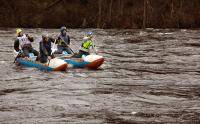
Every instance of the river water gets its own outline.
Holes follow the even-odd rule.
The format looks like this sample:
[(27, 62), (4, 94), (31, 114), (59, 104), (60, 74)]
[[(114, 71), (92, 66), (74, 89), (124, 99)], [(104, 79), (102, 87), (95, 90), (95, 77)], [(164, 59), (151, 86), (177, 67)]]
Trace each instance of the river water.
[[(67, 33), (71, 36), (72, 48), (76, 52), (81, 43), (84, 32), (90, 30), (94, 32), (94, 43), (96, 44), (99, 54), (105, 57), (105, 62), (99, 70), (75, 69), (70, 69), (65, 72), (45, 72), (30, 68), (16, 67), (13, 63), (13, 44), (15, 37), (15, 29), (0, 29), (0, 66), (1, 70), (0, 75), (0, 123), (3, 124), (61, 124), (111, 124), (162, 123), (179, 123), (200, 124), (200, 30), (169, 29), (123, 30), (111, 29), (107, 30), (97, 29), (69, 29)], [(35, 37), (34, 47), (38, 50), (38, 42), (41, 32), (48, 32), (49, 35), (56, 36), (60, 30), (52, 29), (25, 29), (25, 32)]]

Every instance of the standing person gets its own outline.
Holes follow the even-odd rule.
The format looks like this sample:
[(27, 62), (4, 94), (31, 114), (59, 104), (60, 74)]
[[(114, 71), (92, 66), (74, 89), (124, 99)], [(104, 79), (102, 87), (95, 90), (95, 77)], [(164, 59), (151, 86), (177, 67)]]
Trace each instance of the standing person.
[(57, 47), (58, 50), (54, 53), (61, 54), (62, 54), (63, 51), (65, 51), (69, 54), (73, 54), (73, 52), (70, 47), (70, 38), (67, 34), (67, 30), (66, 27), (62, 26), (64, 27), (61, 27), (60, 31), (60, 35), (58, 37), (56, 41)]
[(42, 35), (42, 39), (39, 44), (40, 56), (40, 58), (39, 59), (41, 63), (46, 63), (48, 59), (49, 60), (52, 59), (54, 57), (52, 53), (51, 46), (51, 42), (53, 42), (53, 39), (48, 37), (48, 33), (47, 35), (46, 33)]
[(80, 49), (78, 53), (71, 57), (80, 58), (84, 55), (87, 55), (85, 56), (90, 55), (90, 49), (92, 48), (95, 52), (96, 54), (95, 45), (94, 45), (92, 40), (93, 36), (93, 33), (91, 32), (87, 32), (85, 37), (83, 38), (83, 42)]
[(32, 53), (36, 56), (38, 56), (39, 52), (34, 49), (33, 48), (31, 44), (34, 40), (33, 37), (32, 37), (27, 34), (23, 34), (23, 33), (22, 29), (17, 29), (16, 32), (17, 37), (14, 43), (14, 48), (16, 52), (21, 52), (19, 51), (23, 52), (23, 56), (27, 57), (25, 58), (29, 57), (29, 53)]

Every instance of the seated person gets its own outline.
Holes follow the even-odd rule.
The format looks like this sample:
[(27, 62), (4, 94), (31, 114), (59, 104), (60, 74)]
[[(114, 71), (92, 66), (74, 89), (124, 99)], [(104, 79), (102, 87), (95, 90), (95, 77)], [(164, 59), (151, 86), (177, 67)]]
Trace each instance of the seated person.
[(39, 44), (40, 55), (39, 59), (41, 63), (47, 63), (47, 60), (49, 60), (53, 58), (54, 57), (52, 53), (51, 46), (51, 42), (53, 42), (53, 39), (48, 37), (48, 35), (47, 34), (43, 34), (42, 37), (42, 39)]
[(29, 57), (29, 53), (32, 53), (36, 56), (40, 55), (39, 54), (37, 50), (36, 52), (35, 48), (34, 50), (31, 43), (34, 41), (33, 37), (32, 37), (27, 34), (23, 34), (22, 29), (18, 29), (16, 30), (17, 38), (14, 43), (14, 48), (16, 52), (22, 52), (23, 56), (27, 58)]
[(93, 37), (93, 33), (91, 32), (87, 32), (85, 37), (83, 38), (83, 42), (80, 49), (78, 53), (73, 55), (72, 57), (79, 58), (81, 58), (84, 54), (85, 56), (90, 55), (90, 48), (92, 48), (96, 53), (95, 46), (94, 47), (92, 39)]
[(72, 54), (73, 52), (69, 46), (70, 44), (70, 38), (67, 34), (66, 31), (67, 31), (66, 27), (61, 27), (60, 32), (60, 34), (56, 41), (57, 47), (57, 51), (53, 52), (56, 54), (62, 54), (63, 51), (65, 51), (69, 54)]

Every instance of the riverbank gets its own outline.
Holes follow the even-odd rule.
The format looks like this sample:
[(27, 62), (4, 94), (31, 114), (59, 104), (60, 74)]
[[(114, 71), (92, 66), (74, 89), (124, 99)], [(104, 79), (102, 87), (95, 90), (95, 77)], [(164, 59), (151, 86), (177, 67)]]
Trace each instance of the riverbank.
[(49, 28), (57, 28), (65, 24), (69, 28), (132, 28), (149, 28), (147, 27), (156, 28), (200, 28), (200, 0), (155, 0), (157, 1), (151, 0), (66, 0), (68, 1), (62, 0), (17, 0), (19, 1), (12, 0), (6, 1), (2, 0), (4, 1), (0, 1), (0, 27), (19, 27), (34, 28), (38, 27)]

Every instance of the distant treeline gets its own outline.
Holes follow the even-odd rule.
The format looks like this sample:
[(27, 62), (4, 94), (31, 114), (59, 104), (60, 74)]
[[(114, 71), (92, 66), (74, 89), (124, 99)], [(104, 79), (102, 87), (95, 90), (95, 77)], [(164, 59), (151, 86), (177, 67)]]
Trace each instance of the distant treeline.
[(25, 27), (30, 28), (37, 27), (52, 28), (56, 28), (65, 25), (70, 28), (89, 28), (87, 27), (96, 28), (200, 28), (200, 0), (0, 0), (0, 27)]

